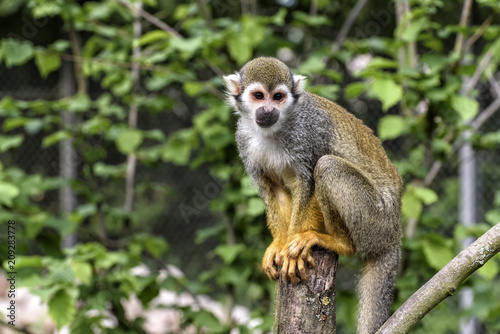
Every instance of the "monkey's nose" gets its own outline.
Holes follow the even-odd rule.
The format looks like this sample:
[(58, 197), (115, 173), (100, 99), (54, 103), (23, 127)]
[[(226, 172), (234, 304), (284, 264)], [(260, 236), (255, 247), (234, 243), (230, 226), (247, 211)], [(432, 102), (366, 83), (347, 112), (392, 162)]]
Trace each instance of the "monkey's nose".
[(278, 121), (279, 117), (279, 111), (275, 108), (270, 109), (272, 110), (267, 110), (263, 107), (261, 107), (256, 110), (256, 122), (259, 126), (264, 128), (268, 128), (275, 124)]

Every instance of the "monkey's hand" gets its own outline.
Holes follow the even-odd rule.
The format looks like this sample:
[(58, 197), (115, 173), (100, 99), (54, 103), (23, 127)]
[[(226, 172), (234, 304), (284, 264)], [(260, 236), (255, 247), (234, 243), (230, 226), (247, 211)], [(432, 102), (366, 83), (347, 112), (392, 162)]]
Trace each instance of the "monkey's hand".
[(262, 267), (263, 269), (271, 280), (275, 280), (278, 279), (279, 275), (277, 268), (283, 264), (283, 258), (280, 254), (283, 248), (284, 242), (279, 241), (274, 239), (271, 245), (267, 249), (264, 255), (262, 262)]

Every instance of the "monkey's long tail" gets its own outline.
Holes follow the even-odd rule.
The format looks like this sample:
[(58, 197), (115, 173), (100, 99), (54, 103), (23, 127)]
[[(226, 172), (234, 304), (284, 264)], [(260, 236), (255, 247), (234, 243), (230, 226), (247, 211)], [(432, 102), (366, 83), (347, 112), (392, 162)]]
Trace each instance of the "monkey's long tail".
[(358, 334), (373, 334), (383, 325), (390, 315), (393, 301), (393, 292), (399, 263), (400, 257), (400, 248), (396, 247), (377, 257), (367, 257), (364, 262), (358, 287), (359, 300), (358, 309)]

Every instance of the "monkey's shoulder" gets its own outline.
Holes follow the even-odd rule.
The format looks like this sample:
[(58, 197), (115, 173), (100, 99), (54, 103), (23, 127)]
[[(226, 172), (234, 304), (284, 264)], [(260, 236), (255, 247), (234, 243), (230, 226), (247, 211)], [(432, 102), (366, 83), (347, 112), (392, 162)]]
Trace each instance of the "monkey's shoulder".
[(359, 137), (366, 137), (371, 140), (378, 141), (372, 130), (368, 127), (357, 117), (338, 104), (325, 98), (309, 92), (306, 92), (304, 103), (311, 108), (324, 113), (326, 117), (330, 118), (333, 122), (333, 126), (336, 133), (341, 137), (347, 138), (352, 136)]

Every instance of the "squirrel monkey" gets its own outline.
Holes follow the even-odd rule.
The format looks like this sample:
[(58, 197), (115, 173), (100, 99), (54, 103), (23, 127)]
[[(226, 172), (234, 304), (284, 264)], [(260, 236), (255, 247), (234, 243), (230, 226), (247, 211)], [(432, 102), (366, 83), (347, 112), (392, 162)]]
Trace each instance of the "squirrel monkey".
[(239, 72), (224, 77), (228, 93), (228, 102), (239, 116), (236, 134), (237, 146), (247, 172), (257, 185), (266, 207), (268, 225), (274, 239), (266, 251), (261, 265), (271, 280), (277, 280), (279, 267), (284, 278), (297, 284), (296, 266), (302, 280), (307, 279), (306, 266), (315, 266), (310, 248), (316, 245), (343, 255), (360, 255), (364, 262), (359, 282), (358, 333), (375, 333), (390, 315), (394, 288), (400, 257), (401, 231), (400, 218), (403, 183), (398, 172), (387, 156), (378, 138), (361, 121), (333, 102), (304, 90), (306, 77), (293, 74), (285, 64), (275, 58), (261, 57), (248, 62)]

